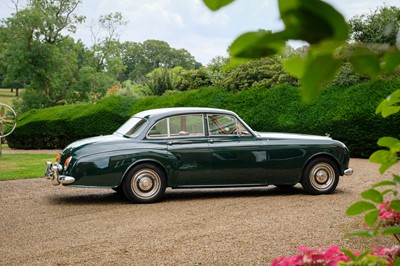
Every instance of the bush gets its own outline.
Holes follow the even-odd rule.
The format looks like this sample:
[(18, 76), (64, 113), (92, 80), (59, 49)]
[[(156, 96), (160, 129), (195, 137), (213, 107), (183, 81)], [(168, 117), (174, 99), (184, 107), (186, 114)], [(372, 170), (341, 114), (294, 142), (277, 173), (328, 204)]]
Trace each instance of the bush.
[(400, 113), (384, 119), (380, 116), (374, 114), (376, 106), (388, 95), (400, 86), (400, 81), (384, 81), (369, 82), (348, 88), (340, 88), (332, 87), (327, 89), (310, 105), (303, 104), (300, 99), (297, 88), (289, 85), (281, 85), (271, 89), (259, 88), (253, 88), (237, 92), (229, 92), (220, 88), (205, 88), (167, 94), (160, 97), (155, 96), (147, 97), (138, 101), (127, 97), (113, 97), (107, 98), (95, 104), (65, 106), (31, 111), (19, 117), (17, 128), (12, 135), (7, 138), (10, 147), (27, 149), (32, 148), (60, 148), (77, 139), (98, 135), (110, 134), (117, 128), (130, 116), (143, 110), (156, 108), (185, 106), (198, 107), (210, 107), (227, 109), (237, 112), (254, 130), (269, 132), (286, 132), (323, 135), (328, 134), (335, 139), (342, 141), (349, 147), (352, 156), (365, 158), (378, 148), (376, 143), (380, 136), (385, 135), (399, 138)]
[(85, 104), (61, 106), (37, 110), (33, 109), (21, 115), (18, 119), (17, 126), (14, 132), (6, 138), (10, 148), (29, 149), (44, 149), (63, 148), (73, 141), (84, 138), (99, 135), (104, 135), (114, 131), (130, 117), (130, 107), (133, 101), (128, 98), (124, 97), (108, 97), (96, 104)]

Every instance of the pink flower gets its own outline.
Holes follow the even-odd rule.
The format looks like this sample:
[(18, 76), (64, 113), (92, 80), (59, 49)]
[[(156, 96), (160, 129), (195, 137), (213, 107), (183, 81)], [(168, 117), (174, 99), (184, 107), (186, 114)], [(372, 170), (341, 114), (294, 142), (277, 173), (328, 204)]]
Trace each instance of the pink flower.
[(383, 226), (391, 226), (400, 224), (400, 212), (398, 212), (390, 208), (390, 203), (391, 202), (387, 201), (378, 206), (380, 211), (378, 215), (378, 219), (382, 222)]
[(391, 263), (393, 260), (399, 257), (400, 257), (400, 245), (394, 245), (396, 246), (380, 248), (375, 247), (372, 254), (381, 257), (387, 257), (389, 262)]
[(289, 257), (281, 257), (272, 261), (272, 266), (287, 266), (291, 265), (296, 266), (306, 266), (311, 265), (315, 266), (319, 265), (324, 266), (336, 266), (340, 262), (346, 262), (351, 261), (345, 254), (341, 252), (339, 246), (332, 246), (325, 250), (321, 248), (317, 249), (312, 249), (305, 247), (299, 247), (298, 250), (301, 254), (295, 256)]

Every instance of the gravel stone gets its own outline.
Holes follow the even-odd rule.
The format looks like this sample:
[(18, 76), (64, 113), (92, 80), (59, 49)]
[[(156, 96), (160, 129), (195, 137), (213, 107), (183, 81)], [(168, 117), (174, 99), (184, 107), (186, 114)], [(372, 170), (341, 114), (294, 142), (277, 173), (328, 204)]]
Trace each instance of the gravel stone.
[(382, 177), (378, 172), (378, 166), (362, 159), (352, 159), (350, 165), (356, 172), (351, 176), (342, 177), (334, 194), (315, 196), (305, 195), (300, 185), (284, 190), (272, 186), (260, 188), (185, 190), (168, 190), (164, 199), (161, 203), (143, 205), (131, 204), (110, 189), (93, 189), (53, 186), (44, 178), (0, 182), (0, 265), (268, 265), (275, 257), (295, 255), (299, 246), (314, 248), (339, 245), (343, 248), (362, 251), (377, 246), (389, 246), (395, 244), (395, 239), (388, 237), (372, 238), (348, 237), (347, 233), (356, 230), (362, 230), (362, 216), (346, 217), (345, 210), (354, 202), (360, 199), (359, 193), (382, 179), (391, 179), (391, 173), (400, 173), (399, 165), (394, 166)]

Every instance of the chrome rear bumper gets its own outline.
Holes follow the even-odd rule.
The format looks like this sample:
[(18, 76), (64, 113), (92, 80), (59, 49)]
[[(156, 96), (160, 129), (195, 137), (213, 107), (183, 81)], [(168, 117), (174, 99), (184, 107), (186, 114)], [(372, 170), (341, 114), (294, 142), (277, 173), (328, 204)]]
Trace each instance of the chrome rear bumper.
[(47, 162), (46, 164), (45, 177), (51, 181), (52, 185), (56, 186), (60, 184), (66, 185), (71, 184), (75, 182), (75, 178), (70, 176), (60, 175), (59, 176), (59, 172), (61, 172), (63, 168), (61, 164), (56, 163), (52, 164), (51, 162)]
[(344, 171), (344, 175), (349, 176), (353, 174), (353, 169), (351, 168), (349, 168)]

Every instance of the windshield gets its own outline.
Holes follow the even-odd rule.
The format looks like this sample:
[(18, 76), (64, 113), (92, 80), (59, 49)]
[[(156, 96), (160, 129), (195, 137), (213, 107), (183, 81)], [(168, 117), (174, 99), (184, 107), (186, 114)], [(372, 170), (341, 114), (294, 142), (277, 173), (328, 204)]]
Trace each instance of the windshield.
[(146, 124), (147, 120), (143, 118), (133, 117), (126, 122), (118, 129), (117, 128), (116, 133), (121, 134), (125, 136), (131, 136), (129, 137), (135, 136), (140, 133), (145, 124)]

